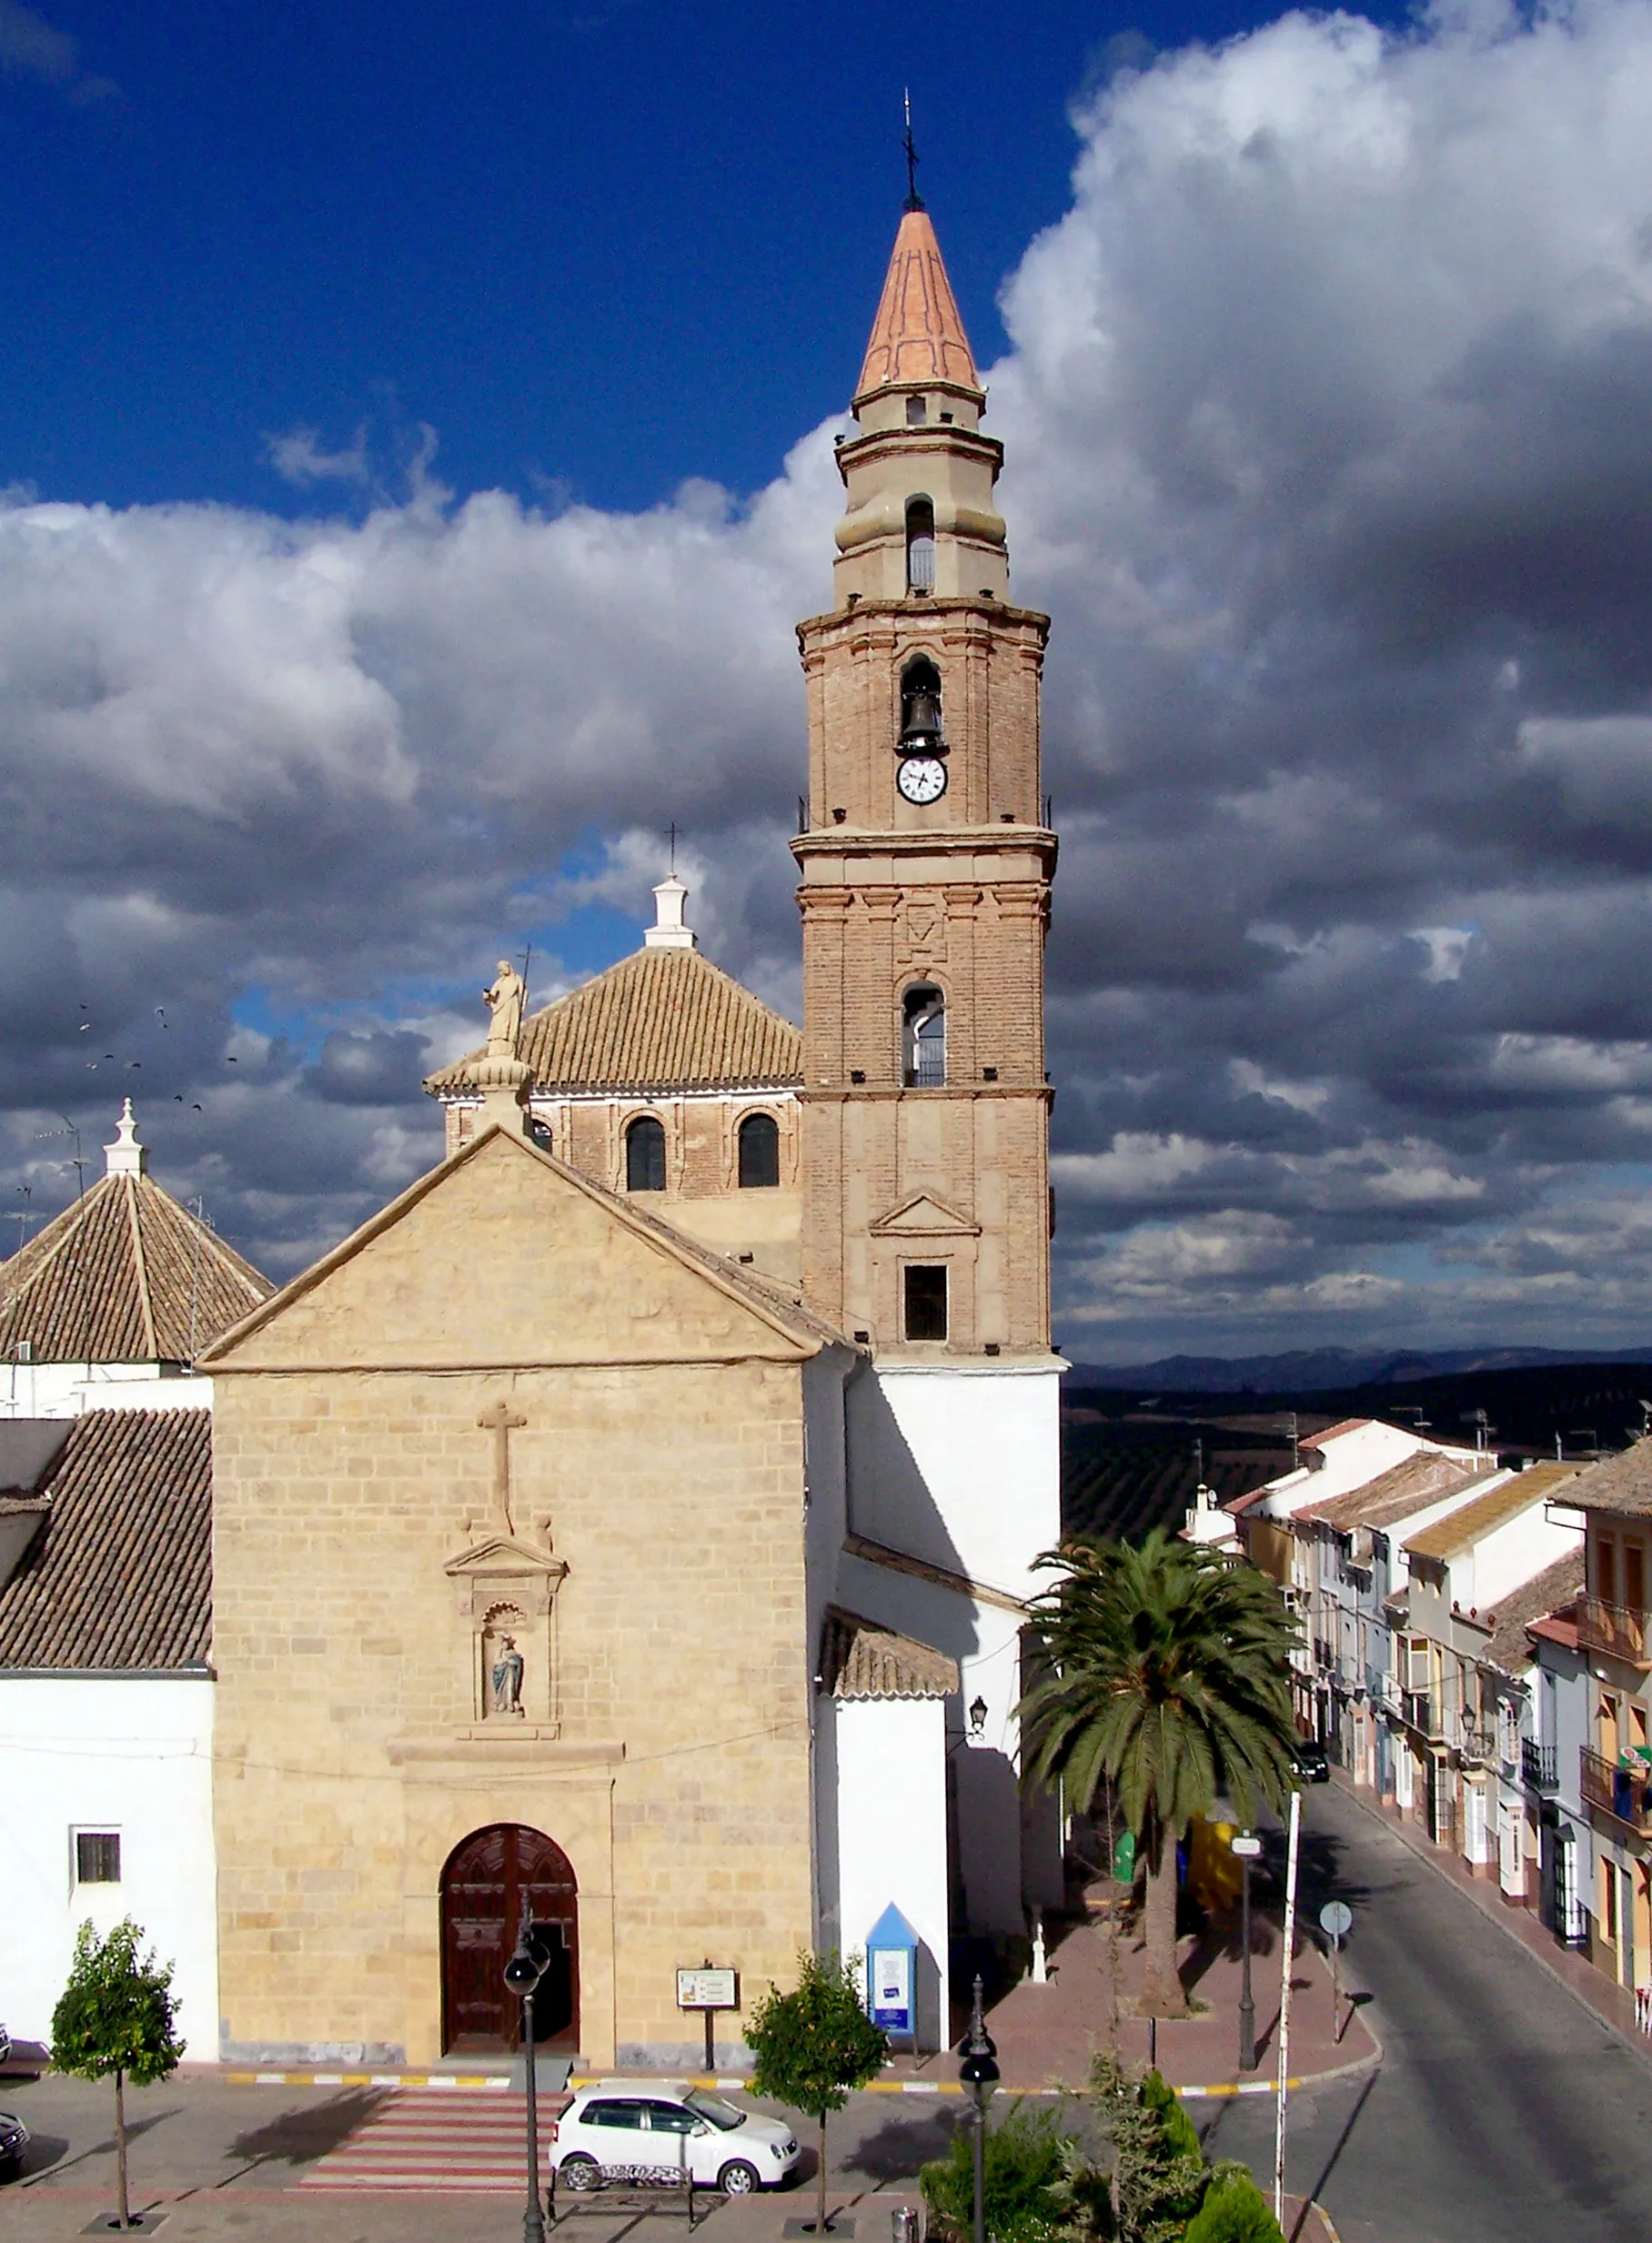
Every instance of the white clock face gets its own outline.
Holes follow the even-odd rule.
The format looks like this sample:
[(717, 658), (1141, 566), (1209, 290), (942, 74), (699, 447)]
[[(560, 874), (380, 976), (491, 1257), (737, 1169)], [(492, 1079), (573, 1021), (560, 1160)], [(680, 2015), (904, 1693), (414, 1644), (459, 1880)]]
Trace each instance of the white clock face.
[(946, 767), (939, 759), (926, 757), (908, 757), (901, 762), (897, 777), (899, 790), (905, 799), (915, 804), (922, 805), (933, 802), (944, 792), (947, 783)]

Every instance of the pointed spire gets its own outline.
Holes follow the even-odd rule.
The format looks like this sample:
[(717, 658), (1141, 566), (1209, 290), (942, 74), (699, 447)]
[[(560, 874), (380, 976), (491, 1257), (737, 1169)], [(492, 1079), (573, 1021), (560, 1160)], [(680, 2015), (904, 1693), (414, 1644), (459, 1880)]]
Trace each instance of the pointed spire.
[(126, 1097), (118, 1122), (116, 1142), (106, 1146), (106, 1173), (110, 1176), (124, 1175), (143, 1176), (146, 1169), (146, 1150), (136, 1138), (136, 1125), (131, 1099)]
[(644, 932), (645, 948), (697, 948), (697, 935), (684, 922), (684, 907), (689, 890), (673, 871), (653, 890), (657, 905), (657, 924)]
[(855, 396), (856, 404), (868, 394), (891, 385), (950, 384), (982, 395), (977, 369), (949, 281), (932, 220), (922, 205), (908, 206), (902, 219)]

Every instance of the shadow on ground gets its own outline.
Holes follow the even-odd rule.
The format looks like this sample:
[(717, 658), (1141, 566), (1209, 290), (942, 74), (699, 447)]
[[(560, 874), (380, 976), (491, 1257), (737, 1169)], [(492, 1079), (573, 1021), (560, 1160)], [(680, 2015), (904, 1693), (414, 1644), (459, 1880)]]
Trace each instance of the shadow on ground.
[(858, 2143), (850, 2154), (834, 2162), (841, 2172), (867, 2178), (880, 2187), (915, 2181), (922, 2165), (946, 2157), (959, 2120), (940, 2107), (918, 2116), (904, 2115), (891, 2119)]
[(263, 2164), (309, 2165), (337, 2148), (384, 2104), (385, 2091), (350, 2090), (317, 2104), (288, 2111), (266, 2125), (241, 2133), (229, 2143), (229, 2156), (240, 2160), (244, 2170)]

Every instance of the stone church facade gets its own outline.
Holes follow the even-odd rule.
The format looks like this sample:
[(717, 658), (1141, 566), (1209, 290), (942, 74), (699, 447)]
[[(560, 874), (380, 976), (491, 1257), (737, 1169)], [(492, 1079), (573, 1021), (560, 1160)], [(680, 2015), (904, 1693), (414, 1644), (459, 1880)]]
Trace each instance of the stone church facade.
[(1046, 619), (1012, 605), (982, 392), (926, 212), (904, 215), (840, 459), (846, 488), (832, 609), (799, 629), (811, 723), (808, 824), (797, 839), (806, 998), (801, 1033), (700, 955), (672, 879), (640, 951), (447, 1067), (428, 1085), (448, 1115), (443, 1163), (215, 1344), (215, 1790), (223, 2053), (235, 2057), (427, 2063), (506, 2052), (519, 2028), (499, 1974), (525, 1912), (558, 1946), (542, 2022), (548, 2043), (596, 2065), (695, 2061), (700, 2020), (677, 2007), (676, 1971), (711, 1963), (738, 1972), (740, 2007), (717, 2021), (719, 2065), (741, 2060), (740, 2011), (811, 1945), (862, 1952), (874, 1922), (903, 1920), (912, 1937), (914, 2037), (932, 2047), (950, 2037), (954, 1941), (1014, 1935), (1060, 1892), (1053, 1805), (1021, 1795), (1014, 1713), (1033, 1562), (1058, 1536), (1057, 1362), (1050, 1343), (1042, 954), (1056, 846), (1039, 799), (1038, 693)]

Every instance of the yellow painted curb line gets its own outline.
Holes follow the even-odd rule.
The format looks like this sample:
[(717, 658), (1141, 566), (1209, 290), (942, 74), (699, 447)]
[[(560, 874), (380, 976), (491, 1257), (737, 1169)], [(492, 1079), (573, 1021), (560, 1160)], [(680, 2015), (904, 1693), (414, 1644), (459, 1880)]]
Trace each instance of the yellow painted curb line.
[[(227, 2085), (242, 2086), (326, 2087), (442, 2089), (449, 2091), (507, 2091), (512, 2083), (506, 2074), (476, 2075), (301, 2071), (257, 2071), (237, 2069), (222, 2075)], [(963, 2092), (959, 2081), (891, 2078), (871, 2081), (861, 2092), (959, 2097)], [(1182, 2097), (1210, 2098), (1275, 2094), (1278, 2082), (1271, 2079), (1176, 2087), (1175, 2093)], [(743, 2090), (748, 2081), (680, 2074), (692, 2086), (732, 2091)], [(1053, 2096), (1079, 2091), (1058, 2086), (1018, 2087), (1005, 2082), (1002, 2092), (1019, 2096)], [(1291, 2076), (1286, 2084), (1288, 2092), (1298, 2092), (1320, 2081), (1324, 2075)], [(586, 2087), (620, 2075), (582, 2075), (569, 2077), (569, 2088)]]

